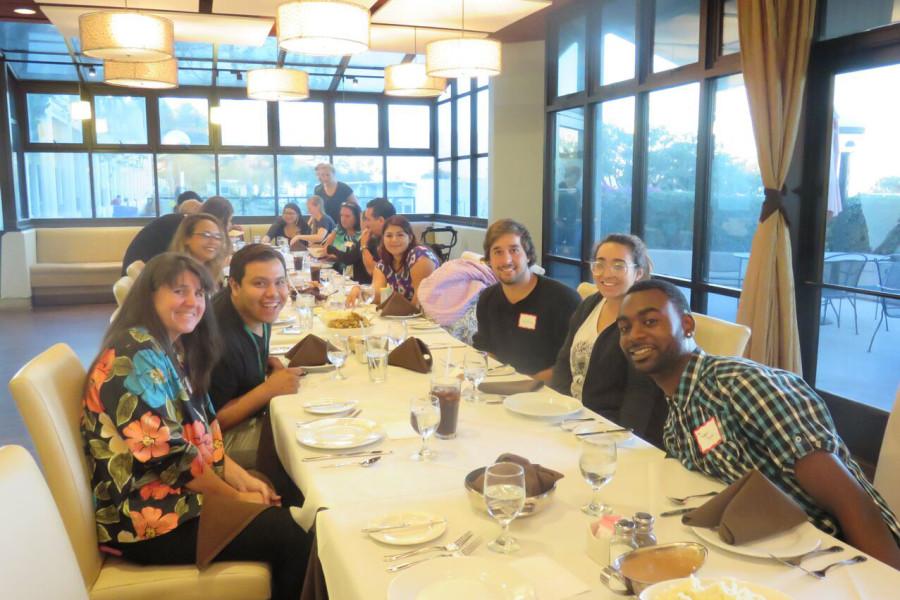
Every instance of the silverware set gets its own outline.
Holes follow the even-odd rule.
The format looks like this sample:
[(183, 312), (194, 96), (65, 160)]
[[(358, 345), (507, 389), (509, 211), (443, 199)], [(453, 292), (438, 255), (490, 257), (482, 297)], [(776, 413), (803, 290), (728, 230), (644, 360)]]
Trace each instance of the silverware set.
[(574, 434), (578, 437), (583, 437), (601, 435), (617, 433), (632, 433), (632, 429), (628, 428), (617, 428), (613, 429), (610, 429), (599, 431), (578, 433)]
[(312, 456), (303, 458), (301, 462), (314, 462), (352, 458), (361, 459), (365, 457), (378, 456), (382, 456), (392, 454), (393, 450), (367, 450), (365, 451), (358, 451), (346, 453), (337, 453)]
[(431, 552), (428, 556), (393, 565), (387, 567), (385, 571), (393, 573), (403, 570), (417, 564), (437, 558), (446, 557), (457, 557), (470, 555), (480, 545), (481, 539), (477, 537), (472, 538), (473, 533), (469, 531), (464, 534), (454, 542), (441, 546), (433, 546), (395, 555), (390, 555), (385, 557), (385, 561), (391, 562)]
[(711, 491), (709, 492), (694, 494), (682, 497), (677, 497), (667, 496), (667, 500), (671, 503), (680, 506), (684, 505), (689, 500), (697, 498), (702, 498), (715, 496), (720, 492), (716, 491)]
[(778, 557), (769, 553), (770, 558), (786, 566), (799, 569), (808, 575), (817, 579), (824, 579), (828, 571), (839, 566), (861, 563), (866, 561), (867, 557), (863, 555), (856, 555), (850, 558), (831, 563), (820, 569), (814, 570), (805, 569), (802, 565), (803, 561), (817, 556), (844, 551), (841, 546), (832, 546), (824, 549), (816, 549), (803, 554), (791, 557)]

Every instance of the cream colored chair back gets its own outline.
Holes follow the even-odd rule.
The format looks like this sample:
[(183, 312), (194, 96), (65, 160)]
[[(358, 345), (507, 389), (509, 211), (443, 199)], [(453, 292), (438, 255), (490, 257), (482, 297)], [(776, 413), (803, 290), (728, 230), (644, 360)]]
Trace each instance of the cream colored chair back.
[(88, 598), (84, 582), (67, 533), (56, 506), (38, 467), (29, 453), (20, 446), (0, 447), (0, 509), (4, 516), (3, 534), (0, 538), (0, 579), (3, 597), (12, 599), (47, 600), (68, 599), (79, 600)]
[(889, 418), (883, 439), (874, 480), (874, 485), (884, 498), (895, 513), (900, 515), (900, 388), (898, 388), (896, 400)]
[(582, 282), (577, 286), (576, 290), (582, 299), (582, 300), (598, 292), (597, 286), (593, 283), (586, 282)]
[(56, 344), (26, 364), (10, 381), (9, 388), (32, 438), (48, 484), (76, 555), (84, 582), (90, 589), (99, 573), (102, 563), (97, 540), (92, 493), (80, 429), (81, 399), (86, 377), (85, 369), (71, 348), (64, 344)]
[(706, 352), (713, 355), (742, 357), (752, 331), (748, 327), (699, 313), (692, 313), (696, 325), (694, 337), (698, 345)]
[(126, 275), (117, 280), (113, 287), (113, 293), (118, 307), (121, 307), (131, 288), (134, 282), (134, 279)]

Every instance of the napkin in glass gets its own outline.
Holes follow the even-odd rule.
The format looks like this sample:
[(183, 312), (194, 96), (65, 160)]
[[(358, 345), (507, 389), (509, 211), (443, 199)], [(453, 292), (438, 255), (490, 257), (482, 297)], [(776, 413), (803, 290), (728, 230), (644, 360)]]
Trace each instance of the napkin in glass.
[(392, 293), (390, 297), (386, 301), (381, 304), (381, 316), (410, 316), (418, 314), (420, 311), (408, 300), (400, 294), (396, 293)]
[[(556, 481), (564, 477), (563, 474), (538, 464), (531, 463), (528, 459), (512, 453), (504, 453), (497, 458), (495, 462), (512, 462), (520, 465), (523, 467), (525, 478), (526, 496), (529, 497), (537, 496), (546, 492), (552, 488)], [(484, 480), (484, 473), (481, 473), (472, 483), (472, 487), (476, 490), (483, 494)]]
[(511, 395), (521, 393), (533, 392), (539, 390), (544, 384), (541, 380), (529, 379), (510, 381), (484, 382), (479, 385), (478, 390), (486, 394)]
[(807, 521), (807, 514), (795, 501), (776, 486), (759, 471), (754, 468), (710, 500), (682, 517), (682, 522), (690, 526), (716, 529), (720, 538), (726, 543), (732, 545), (739, 545), (781, 533)]
[(328, 342), (313, 334), (309, 334), (296, 344), (284, 355), (289, 361), (289, 367), (308, 366), (317, 366), (324, 365), (328, 362), (327, 359)]
[(414, 337), (409, 337), (392, 351), (388, 356), (388, 364), (394, 366), (402, 367), (420, 373), (429, 373), (432, 367), (433, 361), (429, 347), (421, 340)]

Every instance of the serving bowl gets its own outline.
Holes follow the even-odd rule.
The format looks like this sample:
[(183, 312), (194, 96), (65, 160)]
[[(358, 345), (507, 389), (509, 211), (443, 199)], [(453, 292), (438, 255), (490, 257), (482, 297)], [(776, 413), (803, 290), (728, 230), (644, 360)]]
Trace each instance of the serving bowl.
[[(554, 482), (553, 486), (548, 490), (536, 496), (527, 496), (522, 510), (518, 516), (520, 518), (528, 517), (541, 511), (551, 502), (555, 492), (557, 482)], [(484, 473), (484, 466), (470, 472), (465, 478), (465, 488), (472, 507), (477, 511), (487, 514), (487, 508), (483, 493), (474, 488), (474, 483), (477, 478)]]
[[(702, 567), (705, 562), (708, 552), (705, 546), (694, 542), (677, 542), (666, 544), (639, 548), (616, 558), (611, 565), (601, 570), (601, 580), (613, 592), (622, 595), (640, 595), (645, 589), (659, 582), (688, 577)], [(611, 584), (614, 579), (621, 585), (622, 589), (614, 588)]]

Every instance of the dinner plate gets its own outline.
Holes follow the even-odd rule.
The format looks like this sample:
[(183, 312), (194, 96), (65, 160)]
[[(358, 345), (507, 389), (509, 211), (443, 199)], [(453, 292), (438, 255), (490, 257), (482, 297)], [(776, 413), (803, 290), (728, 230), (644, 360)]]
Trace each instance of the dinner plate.
[(380, 315), (382, 319), (391, 320), (406, 320), (415, 318), (423, 316), (421, 311), (411, 315)]
[(307, 402), (303, 405), (306, 412), (313, 414), (322, 415), (336, 414), (348, 411), (356, 407), (359, 401), (355, 400), (341, 400), (330, 398), (320, 398), (320, 399)]
[(405, 527), (383, 531), (370, 532), (369, 536), (377, 541), (387, 544), (400, 546), (415, 545), (431, 541), (439, 537), (446, 531), (447, 524), (445, 517), (425, 512), (399, 512), (385, 516), (366, 526), (369, 527), (387, 527), (395, 525), (409, 525)]
[(730, 545), (720, 539), (717, 531), (708, 528), (690, 527), (695, 535), (709, 544), (732, 553), (759, 558), (770, 558), (770, 554), (779, 557), (791, 557), (809, 552), (817, 548), (820, 543), (822, 532), (810, 523), (806, 522), (783, 533), (740, 545)]
[(330, 363), (326, 363), (322, 365), (298, 365), (302, 368), (309, 373), (321, 373), (328, 372), (334, 370), (334, 365)]
[(557, 418), (577, 414), (583, 407), (579, 401), (573, 398), (565, 396), (550, 396), (543, 393), (530, 392), (511, 395), (506, 398), (503, 403), (508, 410), (525, 416), (543, 418)]
[(281, 326), (290, 324), (296, 321), (296, 317), (290, 316), (292, 317), (280, 317), (275, 320), (272, 324), (272, 326)]
[(391, 581), (388, 591), (388, 600), (458, 600), (462, 598), (485, 600), (533, 600), (537, 597), (532, 586), (520, 573), (500, 560), (476, 557), (460, 557), (434, 559), (402, 572)]
[[(620, 428), (620, 426), (613, 423), (600, 422), (596, 421), (592, 421), (579, 424), (572, 429), (572, 433), (577, 434), (599, 431), (603, 431)], [(622, 432), (612, 433), (594, 436), (578, 436), (582, 439), (592, 439), (592, 438), (613, 440), (617, 443), (625, 442), (633, 438), (633, 432), (624, 431)]]
[(373, 421), (367, 419), (353, 418), (324, 418), (299, 426), (296, 433), (297, 439), (303, 445), (318, 449), (325, 449), (330, 450), (355, 448), (371, 444), (383, 438), (384, 434), (379, 425)]
[[(765, 600), (791, 600), (790, 596), (778, 590), (756, 583), (738, 580), (730, 577), (702, 578), (684, 578), (659, 582), (645, 589), (639, 596), (639, 600), (656, 600), (666, 597), (670, 597), (678, 590), (692, 590), (691, 581), (699, 582), (701, 589), (708, 588), (714, 584), (720, 583), (731, 584), (742, 591), (746, 590)], [(708, 597), (713, 597), (714, 591), (710, 589)]]
[(284, 355), (286, 353), (294, 346), (292, 345), (272, 345), (269, 349), (269, 355), (274, 356)]

